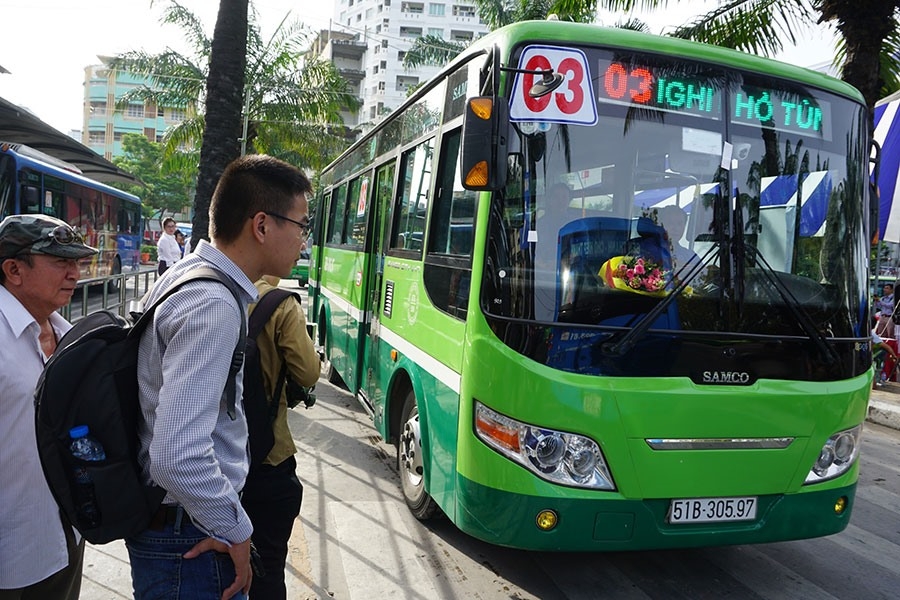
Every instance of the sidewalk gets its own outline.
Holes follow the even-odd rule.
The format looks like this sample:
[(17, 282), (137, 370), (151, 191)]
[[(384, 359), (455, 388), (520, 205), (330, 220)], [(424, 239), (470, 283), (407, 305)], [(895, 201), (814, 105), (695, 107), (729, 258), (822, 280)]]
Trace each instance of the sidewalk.
[(881, 425), (900, 430), (900, 383), (885, 382), (885, 383), (871, 391), (867, 420)]

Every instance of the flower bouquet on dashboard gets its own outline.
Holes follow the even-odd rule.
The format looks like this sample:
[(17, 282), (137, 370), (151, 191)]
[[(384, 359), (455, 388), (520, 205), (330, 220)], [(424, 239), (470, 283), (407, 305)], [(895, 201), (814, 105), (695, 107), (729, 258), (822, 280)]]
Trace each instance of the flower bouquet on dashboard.
[(650, 258), (641, 256), (616, 256), (604, 262), (599, 271), (598, 275), (608, 287), (650, 296), (665, 296), (668, 292), (666, 288), (672, 279), (671, 272), (665, 269), (657, 262)]

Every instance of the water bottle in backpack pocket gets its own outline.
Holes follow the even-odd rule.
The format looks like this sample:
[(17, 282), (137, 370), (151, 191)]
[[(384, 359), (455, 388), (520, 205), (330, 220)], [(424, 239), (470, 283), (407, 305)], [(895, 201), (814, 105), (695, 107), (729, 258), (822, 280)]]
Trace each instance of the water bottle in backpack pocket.
[(88, 426), (80, 425), (70, 429), (70, 452), (76, 463), (73, 469), (73, 487), (77, 519), (81, 527), (97, 527), (101, 522), (100, 510), (97, 502), (96, 491), (88, 463), (98, 463), (106, 460), (105, 451), (99, 441), (90, 436)]

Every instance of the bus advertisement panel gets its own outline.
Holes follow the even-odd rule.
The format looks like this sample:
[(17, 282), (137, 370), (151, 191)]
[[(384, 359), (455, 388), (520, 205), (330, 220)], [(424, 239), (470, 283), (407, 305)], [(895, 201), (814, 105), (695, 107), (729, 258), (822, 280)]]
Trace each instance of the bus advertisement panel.
[(855, 496), (861, 433), (872, 377), (868, 306), (868, 117), (861, 94), (844, 83), (818, 73), (720, 48), (631, 32), (560, 22), (526, 22), (500, 29), (475, 43), (324, 171), (311, 267), (309, 317), (324, 348), (332, 381), (345, 383), (372, 415), (380, 435), (396, 444), (402, 491), (411, 510), (421, 520), (443, 511), (461, 530), (488, 542), (522, 548), (554, 550), (619, 550), (755, 543), (829, 535), (847, 527)]
[(80, 279), (108, 276), (140, 268), (141, 223), (141, 200), (133, 195), (82, 176), (77, 168), (23, 145), (0, 143), (0, 218), (13, 214), (47, 214), (67, 222), (81, 233), (87, 244), (99, 249), (99, 254), (80, 261)]

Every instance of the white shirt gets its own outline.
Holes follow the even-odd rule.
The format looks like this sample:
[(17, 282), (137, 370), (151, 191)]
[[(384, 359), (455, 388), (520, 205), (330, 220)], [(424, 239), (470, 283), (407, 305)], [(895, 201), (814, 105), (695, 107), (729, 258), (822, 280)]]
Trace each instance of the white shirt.
[[(36, 448), (34, 401), (34, 390), (46, 359), (39, 342), (40, 327), (31, 314), (5, 287), (0, 286), (0, 589), (21, 588), (41, 581), (68, 565), (68, 552), (59, 509), (47, 485)], [(54, 312), (49, 318), (58, 340), (72, 326)]]
[(164, 232), (160, 237), (157, 243), (157, 252), (159, 261), (165, 261), (166, 265), (170, 267), (181, 259), (181, 250), (174, 236)]

